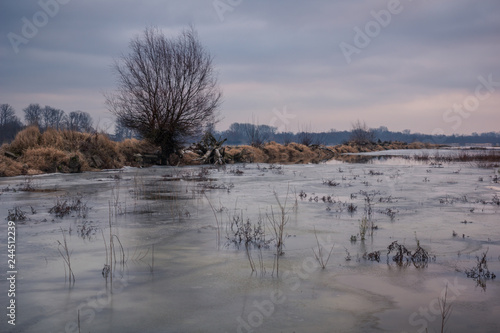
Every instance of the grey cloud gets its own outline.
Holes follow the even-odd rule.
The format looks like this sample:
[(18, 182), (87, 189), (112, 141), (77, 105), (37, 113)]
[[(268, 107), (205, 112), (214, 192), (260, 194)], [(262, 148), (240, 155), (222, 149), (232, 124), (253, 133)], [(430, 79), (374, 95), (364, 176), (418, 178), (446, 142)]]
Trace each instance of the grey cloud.
[[(302, 110), (309, 108), (310, 118), (319, 120), (311, 126), (321, 128), (326, 110), (333, 110), (340, 120), (348, 117), (349, 110), (367, 110), (355, 116), (371, 119), (378, 106), (390, 101), (404, 105), (416, 99), (473, 90), (478, 76), (492, 73), (500, 80), (500, 65), (497, 59), (500, 49), (500, 3), (495, 0), (476, 2), (463, 0), (427, 1), (401, 0), (402, 12), (392, 17), (391, 22), (358, 53), (353, 55), (349, 65), (339, 47), (340, 42), (354, 44), (354, 27), (364, 28), (366, 23), (374, 19), (371, 12), (386, 9), (389, 0), (339, 1), (320, 0), (304, 1), (286, 1), (244, 0), (225, 14), (221, 23), (211, 0), (139, 1), (73, 1), (61, 6), (59, 12), (25, 45), (21, 45), (19, 54), (14, 53), (6, 36), (8, 32), (21, 33), (22, 17), (30, 18), (41, 8), (36, 1), (2, 1), (0, 13), (0, 55), (0, 103), (14, 103), (8, 100), (15, 95), (18, 111), (31, 102), (51, 104), (50, 100), (36, 101), (37, 96), (46, 95), (55, 96), (79, 92), (93, 101), (87, 105), (80, 105), (79, 109), (103, 110), (101, 91), (114, 88), (114, 78), (110, 69), (113, 59), (128, 51), (129, 40), (149, 25), (160, 26), (167, 34), (174, 34), (190, 24), (195, 25), (203, 42), (214, 56), (222, 87), (227, 88), (222, 113), (227, 119), (236, 120), (252, 111), (266, 118), (272, 108), (288, 104)], [(391, 122), (405, 124), (408, 120), (402, 108), (400, 120), (391, 118)], [(235, 85), (253, 87), (245, 92), (234, 89)], [(490, 119), (491, 110), (485, 110), (485, 119)], [(483, 130), (492, 130), (489, 120)]]

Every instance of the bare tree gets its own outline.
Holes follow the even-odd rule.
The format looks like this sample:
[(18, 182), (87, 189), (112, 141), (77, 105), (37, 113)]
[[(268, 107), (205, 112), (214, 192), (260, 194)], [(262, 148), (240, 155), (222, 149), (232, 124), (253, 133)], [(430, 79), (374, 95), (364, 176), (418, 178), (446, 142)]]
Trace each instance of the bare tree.
[(15, 110), (11, 105), (7, 104), (1, 104), (0, 107), (0, 126), (3, 126), (17, 119), (15, 115)]
[(34, 125), (39, 126), (42, 124), (42, 118), (43, 108), (38, 104), (32, 103), (22, 111), (25, 113), (24, 119), (25, 117), (25, 121), (28, 126)]
[(67, 117), (63, 110), (57, 109), (46, 105), (42, 112), (43, 127), (46, 129), (51, 128), (58, 130), (63, 129), (66, 125), (68, 121)]
[(317, 144), (315, 141), (315, 135), (311, 130), (311, 126), (309, 123), (309, 126), (305, 125), (306, 126), (301, 126), (297, 134), (298, 140), (299, 143), (308, 147), (312, 145)]
[(241, 125), (246, 136), (248, 144), (255, 147), (261, 147), (271, 139), (275, 135), (277, 128), (267, 125), (259, 125), (258, 121), (252, 114), (252, 123), (246, 123)]
[(22, 124), (18, 117), (15, 114), (15, 109), (11, 105), (7, 104), (0, 104), (0, 144), (6, 141), (11, 141), (22, 128)]
[(115, 123), (115, 140), (119, 141), (123, 141), (125, 139), (133, 138), (138, 136), (133, 129), (126, 127), (120, 119), (117, 119)]
[(93, 130), (92, 125), (93, 121), (91, 117), (87, 112), (79, 111), (74, 111), (69, 113), (69, 123), (68, 125), (70, 130), (82, 132), (90, 132)]
[(284, 130), (278, 135), (281, 136), (283, 144), (286, 146), (292, 142), (293, 142), (294, 136), (293, 132), (288, 131), (287, 127), (285, 126)]
[(167, 164), (169, 156), (177, 151), (187, 138), (202, 133), (205, 125), (215, 121), (215, 114), (221, 102), (221, 93), (218, 87), (217, 78), (212, 65), (212, 57), (201, 44), (193, 27), (185, 30), (176, 38), (167, 38), (159, 28), (146, 28), (142, 36), (134, 38), (130, 44), (130, 53), (115, 61), (114, 68), (118, 78), (118, 88), (116, 92), (106, 96), (106, 102), (110, 111), (128, 127), (135, 130), (143, 137), (161, 148), (162, 164)]
[(350, 141), (355, 143), (358, 144), (365, 144), (373, 142), (375, 140), (375, 136), (372, 130), (370, 130), (367, 126), (365, 122), (360, 122), (362, 121), (358, 120), (356, 122), (352, 124), (352, 128), (350, 137)]

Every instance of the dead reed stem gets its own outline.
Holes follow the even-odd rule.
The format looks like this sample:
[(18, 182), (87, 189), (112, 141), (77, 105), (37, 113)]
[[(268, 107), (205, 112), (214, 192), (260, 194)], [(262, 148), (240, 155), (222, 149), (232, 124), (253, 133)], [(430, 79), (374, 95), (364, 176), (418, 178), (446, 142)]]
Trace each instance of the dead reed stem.
[(279, 277), (279, 257), (284, 254), (283, 250), (284, 244), (284, 235), (285, 227), (289, 219), (288, 212), (286, 207), (289, 194), (289, 186), (287, 192), (284, 203), (282, 204), (276, 191), (274, 195), (278, 205), (279, 213), (275, 214), (274, 210), (271, 206), (271, 215), (267, 214), (267, 217), (270, 223), (275, 237), (276, 243), (276, 256), (275, 260), (276, 268), (276, 276)]
[[(68, 283), (69, 281), (70, 285), (75, 283), (75, 277), (71, 267), (71, 260), (70, 258), (71, 254), (68, 248), (66, 236), (62, 228), (61, 227), (61, 231), (63, 236), (63, 245), (59, 240), (58, 243), (58, 250), (64, 261), (65, 262), (68, 269), (69, 274), (67, 276), (66, 273), (66, 268), (65, 271), (65, 279), (68, 278)], [(64, 250), (64, 254), (61, 250), (61, 246)]]
[(249, 248), (249, 246), (248, 242), (245, 242), (245, 248), (247, 256), (252, 272), (256, 272), (255, 264), (252, 257), (251, 256)]
[(323, 248), (320, 243), (319, 241), (315, 227), (314, 228), (314, 232), (317, 243), (318, 249), (318, 253), (315, 252), (314, 248), (312, 249), (316, 259), (323, 269), (325, 269), (326, 265), (327, 265), (332, 253), (334, 248), (334, 244), (333, 244), (326, 260), (324, 258)]
[(216, 224), (217, 228), (216, 233), (216, 241), (217, 249), (220, 249), (221, 241), (221, 223), (218, 218), (217, 215), (217, 213), (215, 209), (208, 198), (208, 197), (205, 192), (204, 195), (208, 202), (211, 208), (213, 213), (216, 220)]
[(447, 304), (447, 295), (448, 285), (446, 285), (445, 293), (443, 297), (439, 299), (439, 304), (441, 315), (441, 333), (444, 333), (446, 324), (449, 319), (449, 317), (451, 314), (452, 309), (452, 305), (451, 304)]
[(152, 244), (152, 260), (151, 269), (151, 273), (153, 273), (154, 269), (154, 244)]

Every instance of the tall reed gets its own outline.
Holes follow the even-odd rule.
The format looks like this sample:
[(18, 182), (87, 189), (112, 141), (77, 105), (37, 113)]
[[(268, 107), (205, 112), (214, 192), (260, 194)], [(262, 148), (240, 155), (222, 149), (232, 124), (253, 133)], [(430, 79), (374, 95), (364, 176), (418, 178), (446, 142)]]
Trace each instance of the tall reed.
[[(66, 265), (63, 267), (65, 267), (65, 279), (67, 278), (71, 286), (75, 283), (75, 278), (71, 265), (71, 252), (69, 251), (66, 236), (63, 229), (61, 227), (61, 231), (63, 236), (63, 243), (61, 243), (58, 239), (58, 250)], [(68, 267), (68, 274), (66, 274), (66, 266)], [(60, 250), (63, 248), (64, 252)]]
[[(282, 203), (276, 191), (274, 195), (278, 205), (278, 212), (275, 213), (274, 209), (271, 206), (271, 214), (267, 214), (267, 218), (271, 225), (272, 231), (275, 237), (276, 245), (275, 263), (276, 271), (276, 276), (279, 277), (279, 259), (284, 253), (283, 249), (284, 245), (285, 227), (289, 220), (287, 205), (287, 202), (289, 194), (289, 187), (286, 195), (284, 202)], [(274, 272), (274, 266), (273, 268), (273, 274)]]

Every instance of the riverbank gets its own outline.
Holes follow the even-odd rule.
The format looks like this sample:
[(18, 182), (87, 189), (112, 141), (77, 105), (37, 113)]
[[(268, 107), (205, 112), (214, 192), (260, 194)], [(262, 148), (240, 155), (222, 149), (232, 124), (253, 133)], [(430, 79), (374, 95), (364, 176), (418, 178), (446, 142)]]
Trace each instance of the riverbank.
[[(33, 175), (47, 173), (74, 173), (121, 168), (125, 166), (146, 166), (155, 164), (158, 159), (158, 148), (144, 141), (133, 139), (128, 139), (121, 142), (112, 141), (105, 134), (95, 133), (83, 133), (65, 130), (61, 131), (50, 129), (41, 133), (37, 127), (29, 127), (19, 133), (10, 144), (5, 144), (0, 147), (0, 177), (8, 177), (22, 175)], [(342, 154), (400, 149), (410, 149), (437, 148), (437, 145), (418, 143), (389, 142), (362, 145), (351, 143), (334, 146), (313, 145), (309, 146), (296, 143), (284, 145), (272, 141), (259, 147), (255, 147), (247, 145), (233, 146), (224, 146), (223, 151), (223, 159), (227, 164), (238, 163), (256, 163), (299, 164), (318, 163), (335, 158), (342, 159), (350, 159)], [(201, 165), (201, 156), (192, 151), (186, 150), (181, 158), (173, 155), (171, 165)]]

